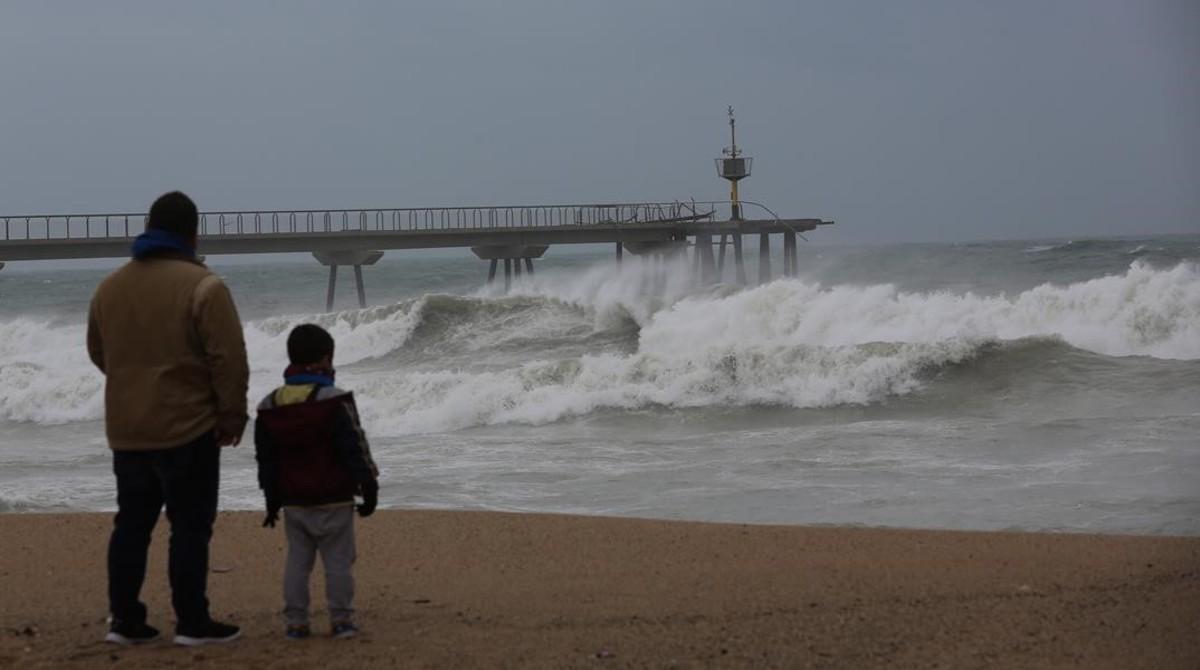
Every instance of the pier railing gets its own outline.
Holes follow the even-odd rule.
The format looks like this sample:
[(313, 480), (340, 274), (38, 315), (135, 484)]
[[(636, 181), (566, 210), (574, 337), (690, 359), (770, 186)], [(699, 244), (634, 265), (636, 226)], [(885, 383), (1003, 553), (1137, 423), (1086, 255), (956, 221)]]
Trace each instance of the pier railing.
[[(624, 224), (635, 225), (718, 220), (718, 208), (728, 211), (728, 201), (655, 203), (419, 208), (277, 210), (204, 212), (200, 214), (200, 236), (257, 236), (316, 233), (385, 232), (508, 229)], [(32, 215), (0, 216), (3, 240), (98, 239), (134, 238), (144, 230), (146, 213), (105, 214)]]

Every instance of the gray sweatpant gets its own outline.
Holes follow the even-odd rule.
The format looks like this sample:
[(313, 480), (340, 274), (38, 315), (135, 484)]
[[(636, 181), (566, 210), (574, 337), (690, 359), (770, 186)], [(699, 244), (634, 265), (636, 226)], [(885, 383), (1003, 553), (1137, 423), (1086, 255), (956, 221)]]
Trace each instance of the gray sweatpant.
[(284, 511), (288, 548), (284, 579), (285, 621), (289, 624), (308, 624), (310, 600), (309, 579), (319, 550), (325, 573), (327, 605), (331, 622), (350, 621), (353, 615), (354, 580), (351, 568), (356, 558), (353, 524), (354, 510), (352, 502), (344, 505), (320, 507), (287, 507)]

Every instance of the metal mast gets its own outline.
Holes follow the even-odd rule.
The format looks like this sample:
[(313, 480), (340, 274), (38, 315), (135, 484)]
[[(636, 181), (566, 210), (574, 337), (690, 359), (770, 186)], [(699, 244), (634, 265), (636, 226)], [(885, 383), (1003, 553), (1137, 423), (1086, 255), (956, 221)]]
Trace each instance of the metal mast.
[(716, 159), (719, 176), (730, 181), (731, 187), (730, 195), (731, 207), (731, 220), (742, 220), (738, 190), (738, 182), (742, 179), (750, 176), (752, 162), (753, 158), (741, 156), (742, 152), (736, 145), (736, 124), (733, 106), (728, 106), (728, 112), (731, 140), (730, 146), (723, 149), (721, 154), (726, 157)]

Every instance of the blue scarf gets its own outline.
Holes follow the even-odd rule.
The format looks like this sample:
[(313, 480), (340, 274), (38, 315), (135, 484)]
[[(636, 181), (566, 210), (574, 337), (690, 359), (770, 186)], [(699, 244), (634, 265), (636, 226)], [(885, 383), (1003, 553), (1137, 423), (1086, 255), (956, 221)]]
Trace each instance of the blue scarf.
[(285, 383), (289, 385), (299, 385), (314, 384), (321, 387), (332, 386), (334, 382), (335, 373), (333, 369), (315, 365), (301, 365), (293, 364), (288, 366), (284, 373)]
[(182, 254), (189, 258), (195, 258), (195, 250), (180, 236), (165, 230), (152, 228), (147, 230), (136, 238), (131, 248), (132, 257), (139, 260), (156, 253), (167, 252)]

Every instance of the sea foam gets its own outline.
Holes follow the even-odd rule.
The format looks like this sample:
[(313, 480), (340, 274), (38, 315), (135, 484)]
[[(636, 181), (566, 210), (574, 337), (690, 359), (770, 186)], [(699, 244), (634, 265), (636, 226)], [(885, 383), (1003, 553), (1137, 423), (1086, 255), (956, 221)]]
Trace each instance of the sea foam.
[[(1149, 356), (1166, 359), (1200, 359), (1200, 269), (1190, 262), (1160, 270), (1136, 260), (1126, 272), (1067, 285), (1046, 284), (1013, 296), (942, 292), (905, 292), (892, 285), (830, 286), (786, 278), (744, 291), (727, 286), (697, 291), (687, 280), (683, 263), (658, 269), (647, 263), (629, 262), (618, 276), (606, 265), (572, 275), (544, 275), (516, 284), (516, 297), (422, 297), (389, 306), (324, 315), (296, 315), (249, 322), (245, 332), (252, 366), (251, 403), (276, 384), (285, 361), (285, 338), (293, 325), (312, 320), (329, 328), (338, 342), (339, 383), (356, 391), (366, 420), (377, 436), (433, 432), (500, 423), (546, 423), (603, 409), (768, 405), (816, 407), (877, 402), (921, 387), (931, 371), (971, 359), (993, 343), (1029, 338), (1056, 338), (1074, 347), (1109, 356)], [(25, 317), (0, 323), (0, 420), (60, 423), (99, 419), (102, 414), (102, 379), (85, 358), (83, 326), (55, 326)], [(633, 349), (562, 356), (530, 338), (500, 366), (485, 366), (490, 348), (527, 328), (537, 333), (539, 311), (599, 332), (634, 321), (639, 329)], [(438, 364), (438, 342), (424, 343), (432, 358), (418, 368), (371, 364), (405, 347), (431, 318), (453, 321), (457, 338), (478, 338), (478, 365)], [(522, 309), (522, 319), (496, 319), (507, 309)], [(576, 332), (556, 321), (553, 332)], [(548, 309), (566, 303), (574, 310)]]

